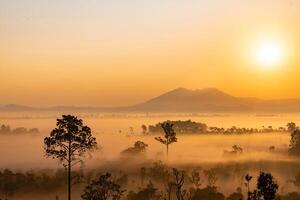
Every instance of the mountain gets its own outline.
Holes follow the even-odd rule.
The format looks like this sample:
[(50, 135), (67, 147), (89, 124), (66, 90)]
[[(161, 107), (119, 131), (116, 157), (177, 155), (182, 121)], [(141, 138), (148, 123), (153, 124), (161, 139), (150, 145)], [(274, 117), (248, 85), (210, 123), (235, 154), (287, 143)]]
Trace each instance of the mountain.
[(208, 88), (200, 90), (191, 90), (183, 88), (178, 88), (176, 89), (161, 95), (146, 102), (138, 105), (134, 106), (134, 109), (139, 110), (159, 111), (163, 112), (167, 112), (171, 111), (176, 112), (226, 112), (244, 109), (246, 109), (246, 105), (243, 105), (240, 99), (227, 94), (221, 91), (214, 88)]
[(300, 99), (269, 100), (264, 100), (256, 98), (245, 98), (235, 97), (219, 90), (215, 88), (207, 88), (199, 90), (191, 90), (183, 88), (178, 88), (154, 98), (144, 103), (133, 106), (131, 110), (137, 111), (160, 112), (300, 112)]
[(146, 101), (146, 102), (135, 105), (126, 107), (87, 107), (65, 106), (58, 106), (45, 108), (41, 108), (18, 105), (10, 104), (12, 105), (4, 105), (0, 106), (0, 111), (39, 111), (74, 112), (179, 112), (177, 113), (184, 112), (188, 113), (199, 112), (207, 113), (211, 112), (213, 113), (222, 112), (253, 112), (257, 113), (268, 112), (293, 112), (295, 113), (300, 112), (300, 99), (288, 99), (266, 100), (255, 98), (242, 98), (233, 96), (223, 92), (215, 88), (208, 88), (195, 90), (191, 90), (184, 88), (178, 88)]

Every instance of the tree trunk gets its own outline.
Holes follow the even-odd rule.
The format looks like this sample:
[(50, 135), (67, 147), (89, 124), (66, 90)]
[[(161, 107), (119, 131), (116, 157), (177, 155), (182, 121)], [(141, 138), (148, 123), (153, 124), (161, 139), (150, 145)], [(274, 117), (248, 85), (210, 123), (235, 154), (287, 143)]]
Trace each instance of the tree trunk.
[(167, 158), (168, 158), (169, 146), (168, 148), (169, 145), (168, 144), (166, 145), (167, 151)]
[(69, 151), (68, 160), (69, 158), (68, 163), (68, 200), (71, 200), (71, 139), (69, 142)]
[(248, 191), (247, 196), (247, 200), (250, 200), (250, 188), (249, 183), (250, 185), (249, 180), (247, 186)]
[(68, 200), (71, 200), (71, 166), (69, 161), (68, 172)]

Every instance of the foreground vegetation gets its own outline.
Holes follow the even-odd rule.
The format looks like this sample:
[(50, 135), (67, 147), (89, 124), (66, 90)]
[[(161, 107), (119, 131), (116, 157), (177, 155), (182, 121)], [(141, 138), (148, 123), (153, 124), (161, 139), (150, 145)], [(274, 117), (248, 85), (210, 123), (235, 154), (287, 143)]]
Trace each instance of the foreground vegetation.
[[(241, 164), (224, 165), (212, 168), (207, 167), (203, 168), (196, 166), (177, 166), (173, 169), (161, 161), (151, 163), (143, 163), (139, 165), (134, 169), (122, 169), (125, 171), (114, 169), (108, 169), (102, 168), (82, 171), (80, 170), (73, 170), (72, 177), (73, 193), (77, 194), (84, 199), (97, 199), (152, 200), (164, 200), (162, 199), (183, 200), (187, 199), (196, 200), (221, 200), (260, 199), (273, 199), (292, 200), (299, 199), (300, 194), (296, 192), (289, 192), (283, 196), (279, 194), (281, 187), (277, 182), (276, 178), (269, 173), (265, 172), (258, 174), (246, 174), (250, 169)], [(64, 199), (62, 193), (64, 193), (67, 185), (67, 174), (65, 170), (61, 170), (53, 171), (49, 170), (20, 172), (14, 172), (6, 169), (0, 172), (0, 181), (1, 179), (0, 191), (2, 199), (18, 199), (18, 196), (24, 196), (24, 194), (32, 196), (49, 196), (49, 199)], [(220, 191), (222, 188), (222, 183), (230, 184), (233, 178), (241, 178), (241, 184), (236, 185), (232, 185), (233, 193), (229, 194), (225, 194)], [(296, 187), (300, 187), (300, 174), (296, 174), (291, 183)], [(78, 199), (74, 194), (74, 199)]]

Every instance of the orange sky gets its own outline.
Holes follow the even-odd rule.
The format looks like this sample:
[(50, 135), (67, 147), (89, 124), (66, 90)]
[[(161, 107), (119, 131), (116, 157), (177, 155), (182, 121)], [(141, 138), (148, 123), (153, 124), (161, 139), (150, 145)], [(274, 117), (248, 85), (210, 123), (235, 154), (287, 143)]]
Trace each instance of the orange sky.
[[(218, 0), (207, 1), (157, 0), (134, 1), (120, 0), (112, 1), (80, 0), (50, 0), (36, 1), (0, 0), (0, 90), (2, 94), (0, 104), (12, 103), (32, 105), (128, 105), (137, 103), (178, 87), (184, 87), (192, 89), (208, 87), (215, 87), (236, 96), (253, 96), (267, 99), (272, 98), (300, 98), (300, 50), (300, 1), (292, 0), (230, 0), (226, 1)], [(252, 54), (259, 42), (270, 39), (284, 45), (285, 59), (274, 68), (266, 69), (255, 62)]]

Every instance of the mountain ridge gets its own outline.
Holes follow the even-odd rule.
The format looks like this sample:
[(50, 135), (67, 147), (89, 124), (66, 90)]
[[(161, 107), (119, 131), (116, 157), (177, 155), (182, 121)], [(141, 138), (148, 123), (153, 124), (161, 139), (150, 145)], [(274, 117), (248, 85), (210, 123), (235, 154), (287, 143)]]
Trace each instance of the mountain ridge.
[(253, 97), (236, 97), (215, 88), (208, 88), (192, 90), (180, 87), (179, 87), (152, 98), (142, 103), (130, 106), (116, 107), (93, 107), (87, 106), (83, 107), (77, 106), (55, 106), (43, 108), (41, 107), (32, 107), (23, 105), (11, 104), (0, 106), (0, 111), (87, 111), (110, 112), (174, 112), (218, 112), (300, 112), (300, 99), (276, 99), (266, 100)]

